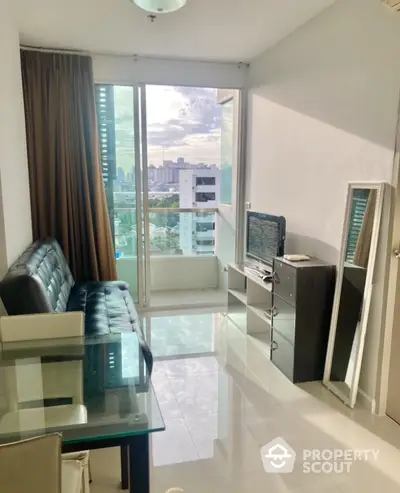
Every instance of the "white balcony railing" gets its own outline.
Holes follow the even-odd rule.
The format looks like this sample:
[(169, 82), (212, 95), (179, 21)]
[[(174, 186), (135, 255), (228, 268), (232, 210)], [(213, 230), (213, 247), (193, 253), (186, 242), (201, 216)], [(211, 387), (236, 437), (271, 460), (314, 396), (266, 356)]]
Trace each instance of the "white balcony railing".
[[(163, 209), (157, 208), (150, 208), (147, 219), (150, 239), (150, 255), (214, 255), (215, 231), (211, 228), (216, 221), (217, 208), (167, 208)], [(137, 234), (136, 207), (114, 207), (114, 222), (116, 254), (118, 258), (137, 255)], [(211, 245), (199, 245), (198, 241), (209, 241)], [(198, 224), (203, 226), (199, 228)]]

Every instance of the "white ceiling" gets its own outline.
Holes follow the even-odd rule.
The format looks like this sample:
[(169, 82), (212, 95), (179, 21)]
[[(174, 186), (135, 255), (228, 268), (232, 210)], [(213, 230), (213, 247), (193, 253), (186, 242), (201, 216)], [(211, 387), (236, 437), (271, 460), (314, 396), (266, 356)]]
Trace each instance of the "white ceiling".
[(129, 0), (11, 0), (21, 35), (21, 43), (45, 47), (79, 49), (104, 53), (135, 54), (149, 56), (228, 61), (249, 61), (270, 46), (274, 44), (332, 4), (336, 0), (190, 0), (187, 6), (176, 13), (160, 15), (153, 24), (146, 19), (147, 14)]

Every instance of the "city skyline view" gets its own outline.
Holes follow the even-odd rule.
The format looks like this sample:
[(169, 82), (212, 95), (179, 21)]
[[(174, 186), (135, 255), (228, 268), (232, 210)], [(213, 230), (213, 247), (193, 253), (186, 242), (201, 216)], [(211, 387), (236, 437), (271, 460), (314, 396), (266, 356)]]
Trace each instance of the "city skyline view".
[[(150, 249), (151, 254), (196, 255), (213, 255), (215, 245), (215, 212), (196, 212), (201, 209), (212, 209), (218, 206), (226, 176), (228, 185), (232, 181), (227, 174), (231, 167), (232, 112), (229, 103), (222, 107), (217, 101), (218, 89), (192, 87), (146, 86), (148, 205), (149, 209)], [(115, 246), (118, 257), (136, 255), (138, 239), (135, 164), (135, 136), (134, 91), (132, 87), (120, 86), (99, 88), (98, 105), (102, 126), (100, 132), (105, 158), (116, 166), (109, 203), (112, 212)], [(178, 208), (192, 210), (184, 213), (174, 211)], [(171, 212), (156, 212), (160, 208)]]
[[(203, 163), (209, 165), (221, 166), (221, 129), (223, 125), (222, 108), (217, 102), (218, 89), (205, 88), (170, 86), (160, 86), (148, 85), (146, 89), (147, 149), (147, 158), (148, 166), (162, 167), (165, 161), (176, 161), (182, 157), (191, 164)], [(132, 171), (135, 162), (134, 139), (133, 88), (126, 86), (115, 86), (113, 107), (115, 112), (116, 168), (121, 167), (125, 173)]]
[(184, 157), (185, 161), (192, 164), (204, 163), (209, 165), (214, 164), (220, 167), (221, 155), (221, 107), (217, 102), (217, 89), (170, 86), (158, 86), (152, 85), (146, 87), (147, 119), (148, 164), (158, 167), (162, 166), (164, 161), (176, 161), (180, 157)]

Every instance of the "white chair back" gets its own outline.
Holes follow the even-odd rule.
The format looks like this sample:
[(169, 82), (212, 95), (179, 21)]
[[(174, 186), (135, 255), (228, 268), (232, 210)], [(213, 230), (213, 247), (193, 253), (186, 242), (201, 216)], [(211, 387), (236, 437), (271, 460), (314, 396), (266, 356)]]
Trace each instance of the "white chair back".
[(23, 492), (40, 493), (61, 493), (61, 437), (57, 434), (53, 434), (0, 446), (0, 491), (6, 493), (19, 493)]
[[(33, 357), (30, 361), (24, 361), (23, 365), (18, 363), (4, 368), (3, 375), (7, 398), (8, 410), (19, 410), (23, 403), (42, 401), (48, 399), (70, 398), (73, 404), (83, 404), (83, 372), (82, 359), (53, 363), (43, 364), (40, 358)], [(78, 354), (84, 352), (84, 316), (83, 312), (70, 312), (66, 313), (53, 313), (0, 317), (0, 332), (3, 348), (16, 349), (21, 343), (28, 342), (30, 347), (37, 345), (42, 346), (45, 340), (46, 347), (54, 346), (56, 351), (57, 345), (71, 344), (71, 352)]]
[(0, 339), (3, 343), (24, 341), (80, 337), (84, 336), (84, 312), (65, 312), (63, 313), (52, 313), (25, 315), (11, 316), (0, 317)]

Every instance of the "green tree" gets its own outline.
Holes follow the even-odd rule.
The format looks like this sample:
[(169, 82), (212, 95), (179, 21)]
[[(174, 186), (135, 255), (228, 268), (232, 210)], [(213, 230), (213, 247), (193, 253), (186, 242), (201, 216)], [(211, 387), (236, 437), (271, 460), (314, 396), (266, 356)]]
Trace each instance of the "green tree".
[(179, 250), (179, 234), (171, 230), (167, 230), (165, 235), (156, 235), (151, 238), (152, 246), (158, 248), (160, 251), (165, 252), (173, 250)]
[[(150, 222), (157, 227), (165, 227), (172, 228), (176, 227), (179, 223), (180, 218), (179, 213), (169, 213), (150, 213)], [(179, 195), (173, 195), (168, 197), (149, 199), (149, 208), (166, 208), (170, 209), (179, 208)]]
[(168, 197), (158, 198), (149, 199), (149, 208), (179, 208), (179, 194), (175, 194)]

